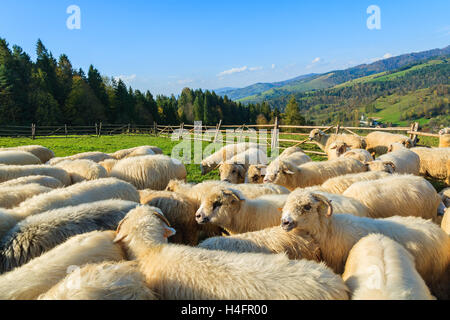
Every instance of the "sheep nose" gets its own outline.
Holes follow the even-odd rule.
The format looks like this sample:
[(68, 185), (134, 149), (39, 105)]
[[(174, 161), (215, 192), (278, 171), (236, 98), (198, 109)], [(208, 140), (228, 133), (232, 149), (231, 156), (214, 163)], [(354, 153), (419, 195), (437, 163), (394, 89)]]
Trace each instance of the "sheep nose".
[(232, 182), (228, 179), (224, 179), (223, 181), (229, 183), (230, 183)]
[(282, 219), (282, 225), (281, 223), (282, 228), (286, 231), (289, 231), (293, 229), (296, 225), (292, 218), (286, 218)]

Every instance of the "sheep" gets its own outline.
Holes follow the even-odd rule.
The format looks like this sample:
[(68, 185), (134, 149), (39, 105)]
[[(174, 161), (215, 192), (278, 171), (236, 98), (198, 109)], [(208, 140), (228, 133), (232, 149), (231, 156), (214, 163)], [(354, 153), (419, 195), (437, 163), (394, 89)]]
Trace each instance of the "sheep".
[(433, 186), (424, 178), (411, 175), (393, 175), (388, 177), (375, 180), (357, 182), (350, 186), (342, 195), (357, 199), (368, 207), (372, 218), (384, 218), (396, 215), (399, 216), (415, 216), (436, 221), (438, 208), (441, 200)]
[(248, 169), (250, 165), (261, 164), (266, 165), (268, 161), (265, 153), (259, 149), (255, 148), (250, 148), (244, 152), (243, 152), (220, 164), (219, 167), (220, 179), (234, 184), (244, 183), (246, 174)]
[(346, 143), (346, 145), (352, 149), (366, 149), (366, 142), (364, 138), (356, 135), (340, 134), (331, 134), (329, 135), (318, 129), (315, 129), (310, 132), (309, 139), (310, 141), (314, 141), (323, 151), (327, 152), (331, 144), (336, 141), (341, 141)]
[[(318, 189), (309, 189), (315, 193), (323, 196), (327, 198), (332, 203), (333, 212), (338, 213), (344, 213), (362, 217), (369, 217), (371, 212), (369, 208), (359, 200), (353, 198), (338, 194), (329, 193), (325, 191)], [(303, 189), (308, 191), (308, 189)]]
[(87, 181), (79, 183), (63, 189), (56, 189), (47, 193), (35, 196), (23, 202), (18, 206), (12, 209), (13, 212), (22, 218), (39, 213), (68, 206), (73, 206), (85, 203), (89, 203), (97, 201), (112, 199), (119, 199), (131, 201), (139, 203), (139, 193), (131, 184), (114, 178), (106, 178), (91, 181)]
[(202, 232), (206, 234), (205, 237), (210, 237), (223, 234), (221, 228), (210, 224), (202, 225), (197, 224), (195, 217), (196, 212), (199, 208), (197, 204), (185, 195), (179, 193), (166, 191), (153, 191), (147, 190), (145, 194), (141, 193), (141, 204), (145, 204), (156, 207), (162, 210), (171, 224), (177, 232), (174, 236), (170, 238), (170, 242), (190, 245), (193, 246), (197, 245)]
[(229, 144), (223, 147), (218, 151), (209, 156), (201, 161), (200, 167), (201, 169), (201, 174), (204, 175), (215, 169), (221, 163), (226, 161), (230, 159), (234, 156), (245, 151), (250, 148), (258, 148), (258, 144), (244, 142), (237, 144)]
[(109, 175), (113, 168), (118, 162), (120, 160), (112, 159), (107, 159), (107, 160), (99, 162), (99, 166), (100, 164), (106, 171), (108, 175)]
[(75, 268), (90, 263), (98, 263), (106, 261), (120, 261), (125, 257), (121, 247), (117, 245), (113, 242), (115, 235), (114, 231), (103, 231), (105, 232), (94, 231), (94, 232), (83, 234), (73, 237), (39, 257), (32, 260), (28, 263), (12, 271), (0, 276), (0, 300), (31, 300), (48, 291), (61, 280), (71, 271), (77, 272)]
[(73, 184), (88, 180), (94, 180), (102, 178), (106, 178), (108, 174), (105, 168), (93, 161), (84, 159), (80, 159), (76, 160), (68, 160), (57, 163), (55, 166), (63, 169), (70, 174), (72, 184)]
[(315, 241), (306, 233), (301, 232), (297, 233), (293, 232), (289, 233), (285, 232), (279, 225), (275, 227), (267, 228), (262, 230), (233, 235), (226, 237), (211, 237), (201, 242), (197, 247), (210, 250), (218, 250), (241, 253), (246, 252), (271, 254), (286, 253), (289, 259), (294, 260), (298, 260), (302, 259), (313, 260), (319, 262), (321, 261), (320, 249)]
[(17, 222), (21, 220), (21, 217), (18, 216), (9, 210), (0, 208), (0, 241), (4, 236), (4, 235), (8, 233), (8, 231), (12, 229), (17, 223)]
[(450, 128), (446, 128), (439, 131), (440, 138), (439, 136), (439, 148), (446, 148), (450, 147)]
[(299, 166), (306, 163), (313, 161), (312, 160), (309, 156), (305, 154), (301, 148), (295, 147), (290, 147), (283, 151), (283, 153), (276, 159), (274, 161), (280, 160), (284, 160), (288, 161), (297, 166)]
[(267, 195), (254, 199), (247, 199), (240, 191), (230, 188), (215, 187), (202, 199), (200, 207), (197, 211), (195, 216), (196, 220), (199, 224), (211, 223), (221, 227), (231, 234), (243, 233), (247, 232), (260, 230), (278, 225), (281, 217), (280, 210), (283, 206), (287, 198), (287, 195)]
[(448, 159), (446, 164), (447, 176), (446, 180), (445, 181), (446, 185), (450, 186), (450, 159)]
[(0, 207), (8, 209), (12, 208), (18, 205), (27, 199), (39, 194), (46, 193), (52, 190), (51, 188), (45, 187), (38, 184), (26, 184), (28, 185), (8, 186), (0, 186)]
[(328, 160), (331, 160), (336, 159), (340, 157), (345, 153), (350, 150), (350, 148), (345, 142), (338, 140), (329, 145), (326, 149)]
[(71, 273), (48, 291), (38, 297), (38, 300), (138, 300), (157, 300), (157, 296), (152, 291), (146, 287), (145, 278), (138, 268), (138, 263), (134, 261), (127, 261), (118, 263), (106, 262), (98, 264), (89, 264), (82, 267), (79, 271)]
[(128, 211), (136, 207), (138, 203), (129, 201), (117, 200), (107, 200), (83, 204), (76, 206), (70, 206), (49, 211), (29, 217), (23, 220), (10, 230), (6, 236), (0, 241), (0, 273), (6, 272), (20, 266), (50, 250), (56, 246), (64, 242), (69, 238), (77, 234), (86, 233), (96, 230), (115, 230), (119, 222), (124, 218)]
[(367, 170), (364, 164), (357, 160), (348, 158), (340, 158), (321, 162), (310, 162), (297, 167), (292, 165), (286, 161), (280, 161), (280, 166), (273, 167), (273, 171), (267, 170), (264, 182), (270, 182), (281, 185), (290, 190), (293, 190), (299, 187), (308, 187), (322, 184), (327, 180), (334, 177), (346, 174), (353, 173), (363, 172)]
[(352, 158), (360, 161), (364, 163), (370, 162), (374, 161), (374, 159), (370, 153), (366, 150), (362, 149), (353, 149), (346, 152), (342, 155), (342, 157), (347, 158)]
[(388, 237), (380, 234), (372, 234), (363, 238), (356, 243), (350, 251), (346, 263), (343, 278), (352, 293), (352, 300), (435, 300), (424, 281), (416, 270), (414, 259), (408, 251), (402, 246)]
[(244, 183), (261, 184), (262, 184), (266, 173), (267, 165), (250, 165), (247, 171)]
[[(404, 174), (410, 174), (419, 175), (420, 171), (420, 159), (418, 155), (412, 151), (406, 148), (400, 143), (396, 143), (390, 145), (388, 149), (388, 153), (383, 155), (378, 158), (375, 162), (380, 161), (389, 164), (390, 162), (393, 167), (395, 173)], [(373, 169), (373, 162), (368, 164), (370, 169), (371, 165)]]
[(0, 188), (4, 187), (23, 186), (29, 184), (38, 184), (42, 186), (54, 189), (63, 187), (63, 185), (60, 180), (57, 179), (49, 176), (42, 176), (36, 175), (38, 176), (28, 176), (15, 179), (0, 183)]
[(447, 179), (447, 184), (450, 185), (450, 167), (449, 163), (450, 157), (450, 148), (433, 148), (415, 147), (410, 150), (414, 152), (420, 157), (420, 174), (425, 176), (429, 176), (436, 179), (440, 179), (444, 180)]
[(323, 259), (334, 271), (340, 274), (344, 271), (344, 267), (349, 251), (360, 239), (372, 233), (379, 233), (387, 236), (403, 245), (415, 259), (417, 272), (422, 276), (434, 295), (440, 298), (445, 298), (449, 294), (450, 277), (450, 237), (438, 226), (431, 221), (416, 217), (403, 217), (397, 216), (381, 219), (375, 219), (347, 214), (333, 214), (331, 203), (327, 198), (310, 191), (298, 189), (291, 193), (283, 209), (282, 220), (282, 226), (288, 232), (294, 229), (308, 232), (319, 245)]
[(6, 148), (0, 148), (0, 151), (16, 150), (28, 152), (34, 155), (38, 158), (40, 159), (41, 163), (45, 163), (55, 156), (54, 152), (51, 150), (45, 147), (38, 145), (29, 145), (27, 146), (21, 146)]
[(163, 154), (163, 151), (159, 148), (155, 146), (139, 146), (134, 148), (119, 150), (109, 155), (115, 158), (113, 159), (119, 160), (123, 159), (127, 157), (139, 155), (145, 155), (149, 154), (150, 150), (154, 154)]
[(414, 147), (414, 143), (411, 139), (406, 136), (399, 134), (394, 134), (387, 132), (376, 131), (367, 135), (366, 138), (367, 147), (365, 149), (369, 151), (371, 154), (375, 153), (381, 155), (387, 153), (390, 145), (394, 143), (401, 143), (404, 147), (409, 148)]
[(22, 151), (16, 150), (18, 151), (0, 151), (0, 164), (9, 165), (33, 165), (42, 164), (42, 163), (39, 158), (28, 152)]
[(70, 156), (64, 157), (58, 157), (50, 159), (50, 160), (46, 163), (50, 165), (55, 165), (63, 161), (70, 160), (80, 160), (82, 159), (89, 160), (93, 161), (97, 163), (108, 159), (114, 159), (113, 157), (107, 154), (100, 152), (84, 152), (86, 153), (81, 153)]
[(390, 174), (386, 172), (380, 171), (369, 171), (365, 172), (353, 174), (349, 174), (332, 178), (328, 180), (321, 185), (322, 190), (330, 193), (341, 194), (345, 192), (351, 185), (357, 182), (364, 181), (376, 180), (382, 178), (390, 176)]
[(247, 253), (234, 253), (222, 251), (212, 251), (199, 248), (167, 243), (167, 239), (173, 232), (161, 211), (153, 207), (143, 206), (130, 211), (118, 227), (116, 241), (125, 248), (128, 257), (139, 262), (140, 270), (145, 276), (147, 287), (158, 295), (161, 299), (178, 300), (205, 300), (282, 299), (348, 299), (348, 288), (344, 285), (343, 280), (322, 263), (305, 260), (291, 261), (283, 254), (274, 255)]
[(445, 206), (446, 207), (450, 207), (450, 188), (446, 188), (440, 191), (439, 195), (441, 197), (442, 201)]
[(153, 156), (143, 156), (131, 158), (127, 158), (119, 161), (113, 168), (110, 173), (110, 176), (118, 178), (133, 184), (137, 189), (145, 189), (164, 190), (171, 179), (185, 179), (187, 174), (185, 166), (178, 160), (164, 155), (155, 155)]
[(391, 161), (387, 161), (375, 160), (377, 161), (373, 161), (365, 163), (367, 170), (367, 171), (378, 172), (384, 172), (392, 174), (395, 173), (395, 164)]
[(38, 165), (16, 166), (10, 166), (0, 165), (0, 183), (10, 180), (28, 176), (35, 176), (39, 175), (50, 176), (59, 180), (64, 186), (68, 186), (72, 183), (69, 174), (65, 170), (51, 166), (47, 165)]
[(447, 208), (445, 211), (441, 224), (441, 228), (448, 234), (450, 235), (450, 208)]

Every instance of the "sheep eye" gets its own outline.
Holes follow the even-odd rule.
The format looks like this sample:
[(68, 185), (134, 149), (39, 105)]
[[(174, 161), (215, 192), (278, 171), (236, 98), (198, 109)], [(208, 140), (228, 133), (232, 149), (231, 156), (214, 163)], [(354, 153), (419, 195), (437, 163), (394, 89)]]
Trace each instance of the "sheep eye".
[(236, 170), (233, 170), (232, 173), (236, 173)]
[(305, 204), (304, 209), (307, 211), (311, 210), (312, 206), (311, 208), (311, 205), (306, 205)]
[(222, 205), (219, 201), (217, 201), (213, 203), (213, 210), (214, 210)]

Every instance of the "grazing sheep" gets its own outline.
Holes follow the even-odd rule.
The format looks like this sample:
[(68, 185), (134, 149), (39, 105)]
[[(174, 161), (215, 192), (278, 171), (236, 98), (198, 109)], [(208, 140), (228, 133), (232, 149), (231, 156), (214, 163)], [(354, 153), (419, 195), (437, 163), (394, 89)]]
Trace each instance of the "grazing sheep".
[(115, 230), (118, 224), (131, 209), (135, 208), (138, 204), (135, 202), (119, 200), (106, 200), (101, 201), (66, 207), (48, 211), (27, 218), (20, 222), (8, 232), (8, 233), (0, 242), (0, 273), (6, 272), (20, 266), (50, 250), (56, 246), (64, 242), (72, 236), (97, 230)]
[(275, 255), (246, 253), (233, 253), (222, 251), (212, 251), (198, 248), (172, 244), (167, 244), (167, 237), (173, 234), (160, 210), (154, 207), (142, 206), (131, 211), (121, 223), (117, 232), (116, 242), (120, 242), (127, 252), (127, 256), (132, 259), (136, 258), (145, 277), (147, 286), (162, 299), (176, 300), (204, 300), (208, 299), (219, 300), (235, 300), (252, 299), (257, 300), (272, 299), (348, 299), (348, 290), (341, 278), (329, 270), (324, 264), (306, 260), (293, 261), (288, 259), (284, 254)]
[(266, 173), (267, 165), (250, 165), (247, 171), (244, 183), (261, 184), (262, 184)]
[(267, 170), (264, 182), (270, 182), (281, 185), (291, 190), (293, 190), (299, 187), (308, 187), (322, 184), (327, 180), (342, 175), (353, 173), (363, 172), (367, 170), (364, 164), (357, 160), (348, 158), (339, 158), (337, 159), (320, 162), (310, 162), (297, 167), (292, 165), (286, 161), (280, 161), (280, 166), (275, 168), (275, 166), (272, 171)]
[(336, 141), (341, 141), (346, 143), (346, 145), (352, 149), (366, 149), (366, 142), (364, 138), (356, 135), (340, 134), (331, 134), (329, 135), (318, 129), (315, 129), (310, 132), (309, 139), (310, 141), (314, 141), (323, 151), (327, 152), (330, 145)]
[[(326, 150), (327, 156), (328, 156), (328, 160), (331, 160), (336, 159), (340, 157), (345, 153), (350, 150), (350, 148), (345, 142), (337, 140), (329, 145)], [(357, 149), (360, 150), (362, 149)]]
[(195, 217), (196, 212), (198, 209), (198, 205), (185, 195), (174, 192), (164, 191), (149, 191), (151, 190), (145, 192), (144, 196), (141, 195), (141, 203), (161, 209), (162, 211), (173, 227), (177, 232), (174, 236), (169, 239), (170, 242), (195, 246), (198, 244), (199, 238), (202, 232), (206, 233), (206, 237), (210, 237), (222, 234), (221, 228), (210, 224), (202, 225), (197, 224)]
[(57, 179), (49, 176), (25, 176), (27, 177), (23, 177), (15, 179), (0, 183), (0, 187), (25, 186), (23, 185), (32, 184), (38, 184), (42, 186), (54, 189), (63, 187), (63, 185), (60, 180)]
[(374, 131), (376, 132), (369, 133), (366, 137), (367, 146), (365, 149), (369, 151), (371, 154), (375, 153), (381, 155), (387, 153), (390, 145), (394, 143), (401, 143), (404, 147), (409, 148), (415, 147), (412, 140), (406, 136), (399, 134), (394, 134), (387, 132)]
[(446, 128), (439, 131), (440, 138), (439, 136), (439, 148), (446, 148), (450, 147), (450, 128)]
[(414, 259), (408, 251), (401, 245), (386, 236), (379, 234), (371, 234), (358, 241), (353, 247), (349, 253), (344, 272), (343, 278), (352, 293), (352, 300), (435, 300), (424, 281), (416, 270)]
[(204, 175), (215, 169), (220, 164), (230, 159), (236, 155), (245, 151), (250, 148), (258, 148), (258, 144), (244, 142), (237, 144), (230, 144), (226, 145), (216, 152), (201, 161), (201, 165), (200, 166), (201, 170), (201, 174)]
[(450, 184), (449, 178), (450, 174), (450, 167), (449, 163), (450, 155), (450, 148), (433, 148), (415, 147), (410, 150), (414, 152), (420, 157), (420, 174), (425, 176), (429, 176), (433, 178), (443, 180), (447, 179), (447, 184)]
[(134, 148), (119, 150), (111, 154), (110, 154), (114, 159), (119, 160), (123, 159), (130, 156), (135, 156), (139, 154), (141, 155), (148, 154), (149, 150), (155, 154), (163, 154), (163, 151), (159, 148), (155, 146), (139, 146)]
[(352, 158), (360, 161), (364, 163), (370, 162), (374, 161), (374, 159), (370, 153), (366, 150), (362, 149), (354, 149), (346, 152), (342, 155), (342, 157), (347, 158)]
[(446, 233), (450, 235), (450, 208), (447, 208), (445, 212), (441, 223), (441, 227)]
[(14, 213), (23, 218), (50, 210), (87, 203), (111, 199), (119, 199), (131, 201), (139, 203), (139, 193), (131, 184), (114, 178), (108, 178), (82, 182), (63, 189), (56, 189), (47, 193), (35, 196), (23, 202), (18, 206), (12, 209)]
[(55, 156), (53, 151), (45, 147), (38, 145), (29, 145), (27, 146), (20, 146), (8, 148), (0, 148), (0, 151), (15, 150), (23, 151), (28, 152), (40, 159), (41, 163), (45, 163)]
[(63, 161), (70, 160), (83, 160), (81, 159), (89, 160), (93, 161), (97, 163), (108, 159), (113, 159), (113, 157), (107, 154), (100, 152), (84, 152), (86, 153), (81, 153), (70, 156), (64, 157), (59, 157), (53, 158), (46, 163), (50, 165), (55, 165)]
[(108, 159), (99, 163), (106, 171), (108, 175), (109, 175), (113, 168), (118, 162), (120, 160), (112, 159)]
[(331, 193), (339, 194), (343, 194), (351, 185), (357, 182), (364, 181), (376, 180), (382, 178), (389, 177), (391, 174), (381, 171), (368, 171), (370, 172), (365, 172), (353, 174), (349, 174), (332, 178), (327, 181), (321, 185), (322, 190)]
[(18, 151), (0, 151), (0, 164), (9, 165), (33, 165), (42, 164), (42, 163), (39, 158), (28, 152), (22, 151), (16, 150)]
[[(145, 278), (138, 268), (138, 263), (134, 261), (118, 262), (120, 263), (107, 262), (96, 264), (89, 264), (84, 266), (77, 272), (73, 272), (62, 280), (47, 292), (38, 297), (39, 300), (142, 300), (157, 300), (157, 296), (152, 291), (146, 287)], [(79, 282), (79, 287), (73, 284)]]
[(145, 189), (164, 190), (171, 179), (185, 179), (187, 174), (185, 166), (178, 160), (164, 155), (156, 155), (152, 156), (144, 156), (124, 159), (119, 161), (113, 168), (110, 173), (110, 176), (118, 178), (133, 184), (137, 189)]
[(214, 187), (202, 199), (200, 207), (196, 213), (196, 219), (199, 224), (211, 223), (221, 227), (231, 234), (243, 233), (247, 232), (260, 230), (278, 225), (280, 220), (281, 214), (280, 210), (283, 206), (287, 198), (287, 195), (267, 195), (254, 199), (247, 199), (241, 192), (231, 188)]
[(424, 178), (411, 175), (393, 175), (388, 177), (369, 181), (362, 181), (352, 184), (342, 195), (357, 199), (368, 207), (372, 218), (384, 218), (392, 216), (415, 216), (436, 221), (438, 208), (441, 200), (433, 186)]
[(243, 152), (220, 164), (219, 167), (220, 179), (234, 184), (244, 183), (246, 174), (248, 169), (250, 165), (261, 164), (266, 165), (268, 161), (265, 153), (261, 150), (257, 148), (250, 148), (244, 152)]
[(46, 193), (52, 190), (51, 188), (45, 187), (38, 184), (26, 184), (28, 185), (8, 186), (4, 186), (0, 185), (0, 208), (4, 208), (9, 209), (14, 207), (18, 205), (27, 199), (39, 194)]
[(38, 165), (16, 166), (12, 166), (0, 165), (0, 183), (11, 180), (23, 177), (32, 176), (49, 176), (58, 179), (64, 186), (68, 186), (72, 183), (69, 175), (65, 170), (51, 166), (47, 165)]
[(415, 259), (417, 272), (422, 276), (434, 295), (440, 298), (448, 298), (450, 281), (450, 237), (438, 226), (431, 221), (416, 217), (403, 217), (397, 216), (381, 219), (375, 219), (347, 214), (333, 214), (332, 206), (328, 199), (321, 195), (299, 189), (291, 193), (283, 209), (282, 226), (288, 232), (294, 229), (301, 230), (310, 234), (315, 241), (319, 244), (324, 261), (336, 272), (340, 274), (344, 271), (344, 266), (351, 248), (362, 238), (372, 233), (379, 233), (387, 236), (404, 246)]
[(419, 175), (420, 171), (420, 159), (418, 155), (412, 151), (406, 148), (400, 143), (396, 143), (390, 145), (388, 149), (388, 153), (383, 155), (379, 157), (376, 161), (382, 161), (386, 163), (392, 162), (394, 167), (395, 173), (404, 174), (410, 174)]
[(101, 232), (96, 231), (79, 235), (71, 238), (67, 241), (39, 257), (32, 260), (21, 267), (0, 276), (0, 300), (31, 300), (48, 291), (61, 280), (71, 271), (76, 272), (76, 267), (80, 267), (89, 263), (98, 263), (106, 261), (119, 261), (123, 259), (124, 253), (121, 247), (113, 243), (115, 235), (114, 231), (109, 231)]
[(442, 201), (445, 206), (446, 207), (450, 207), (450, 188), (444, 188), (439, 194), (440, 198), (441, 196)]
[(226, 237), (212, 237), (201, 242), (198, 247), (210, 250), (219, 250), (231, 252), (241, 252), (264, 253), (268, 254), (275, 253), (286, 253), (289, 259), (294, 260), (298, 260), (302, 259), (313, 260), (319, 262), (321, 261), (320, 249), (315, 241), (307, 233), (301, 232), (292, 232), (288, 233), (278, 226), (257, 231), (233, 235)]
[(68, 160), (57, 163), (55, 166), (63, 169), (70, 174), (72, 184), (73, 184), (88, 180), (94, 180), (107, 177), (107, 171), (99, 164), (93, 161), (84, 159), (80, 159), (78, 160)]

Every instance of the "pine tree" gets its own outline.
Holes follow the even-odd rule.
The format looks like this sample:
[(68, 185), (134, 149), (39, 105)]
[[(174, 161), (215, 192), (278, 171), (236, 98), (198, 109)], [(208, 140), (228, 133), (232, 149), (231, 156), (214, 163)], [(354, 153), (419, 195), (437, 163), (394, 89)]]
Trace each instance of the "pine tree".
[(194, 110), (194, 120), (197, 121), (203, 121), (203, 115), (204, 117), (203, 110), (203, 103), (200, 102), (200, 98), (198, 95), (195, 99), (193, 108)]
[(284, 118), (285, 124), (290, 125), (303, 125), (305, 124), (305, 120), (303, 116), (301, 115), (299, 105), (294, 96), (291, 96), (290, 100), (286, 107), (284, 115)]

